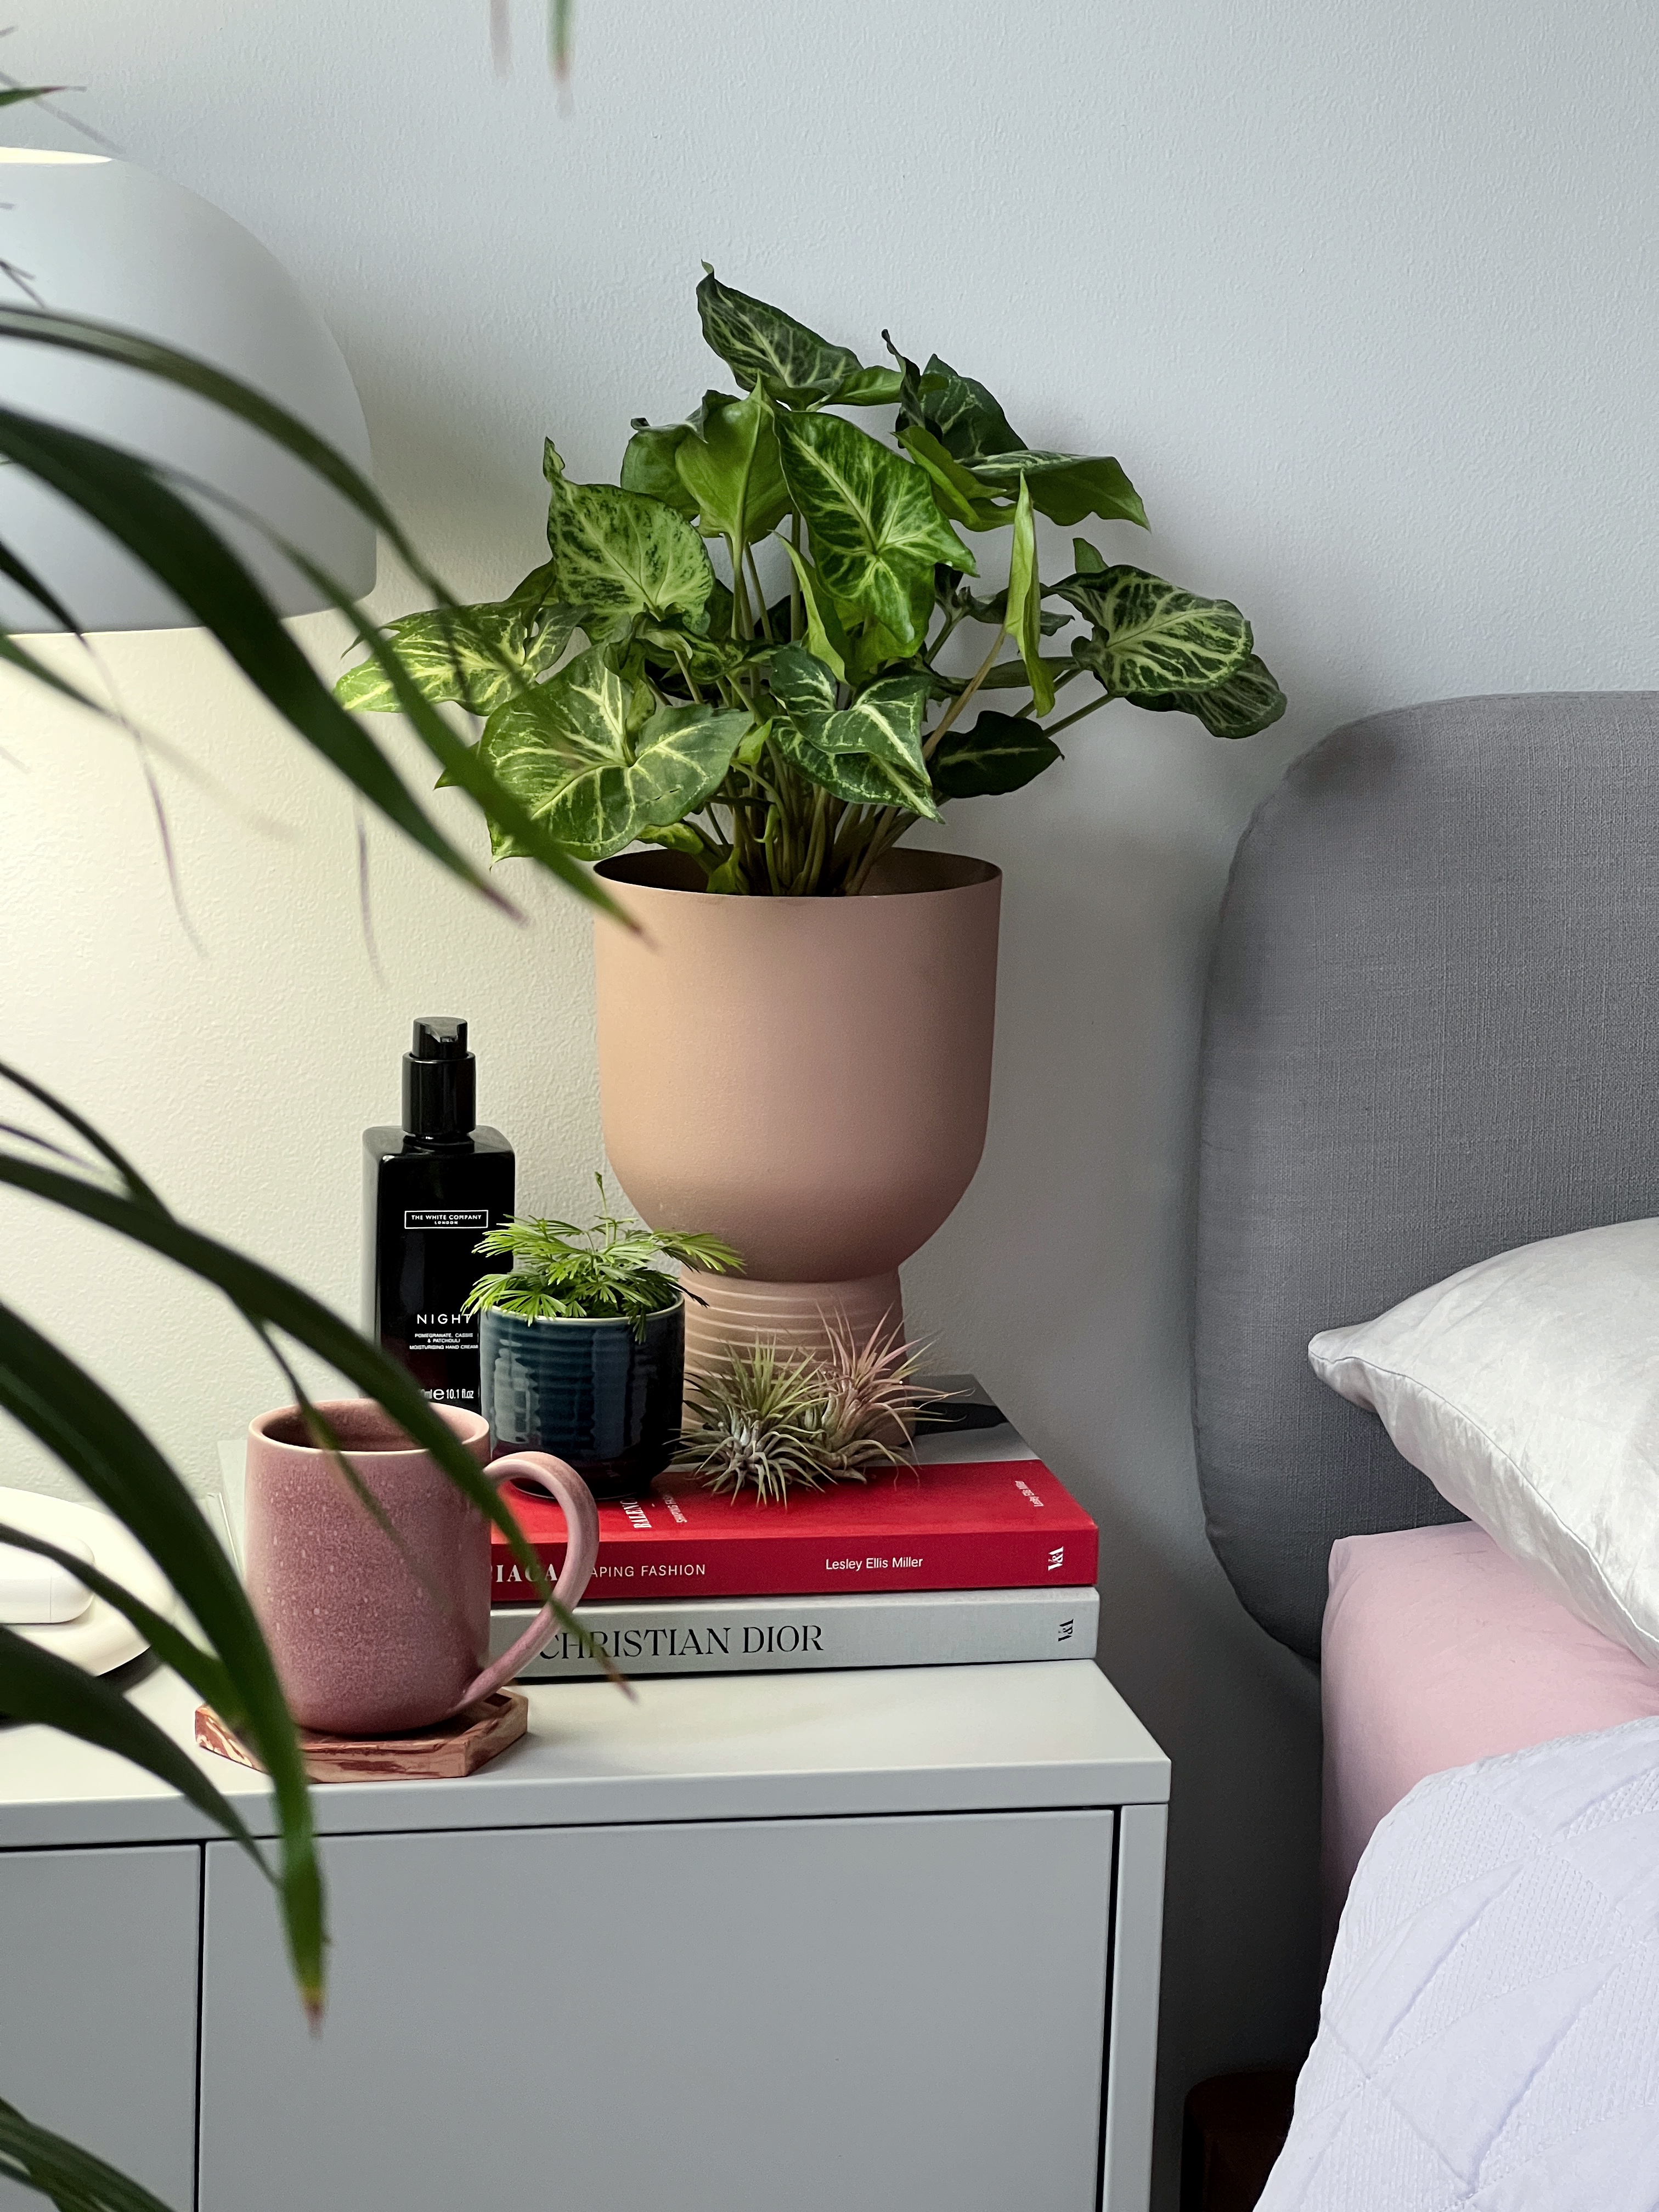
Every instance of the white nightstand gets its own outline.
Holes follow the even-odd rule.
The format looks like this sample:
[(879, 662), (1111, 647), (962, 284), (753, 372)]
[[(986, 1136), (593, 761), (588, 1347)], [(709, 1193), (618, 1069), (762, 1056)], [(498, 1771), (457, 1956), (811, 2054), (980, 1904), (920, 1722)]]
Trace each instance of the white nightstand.
[[(531, 1737), (471, 1780), (319, 1789), (334, 1941), (328, 2026), (309, 2038), (289, 1984), (269, 1892), (244, 1857), (179, 1801), (112, 1759), (34, 1729), (0, 1729), (0, 2094), (129, 2166), (172, 2203), (204, 2212), (509, 2212), (550, 2202), (591, 2212), (1145, 2212), (1150, 2153), (1168, 1761), (1093, 1664), (1076, 1662), (644, 1681), (635, 1705), (601, 1683), (532, 1688)], [(159, 1673), (134, 1700), (186, 1741), (194, 1699)], [(263, 1831), (261, 1778), (204, 1759)], [(0, 2182), (0, 2203), (39, 2203)]]

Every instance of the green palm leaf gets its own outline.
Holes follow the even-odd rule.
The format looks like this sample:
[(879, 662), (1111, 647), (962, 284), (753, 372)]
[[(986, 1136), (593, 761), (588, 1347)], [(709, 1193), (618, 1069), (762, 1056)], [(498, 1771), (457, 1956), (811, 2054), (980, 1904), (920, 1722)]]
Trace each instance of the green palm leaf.
[[(303, 2001), (313, 2010), (320, 2007), (325, 1934), (308, 1797), (299, 1743), (270, 1655), (236, 1572), (178, 1474), (139, 1425), (99, 1383), (15, 1313), (0, 1305), (0, 1405), (40, 1440), (134, 1535), (165, 1573), (211, 1645), (224, 1680), (211, 1677), (212, 1659), (185, 1665), (171, 1636), (155, 1637), (128, 1593), (109, 1598), (150, 1638), (161, 1656), (198, 1687), (231, 1726), (245, 1733), (270, 1778), (282, 1827), (282, 1903), (287, 1937)], [(160, 1222), (171, 1218), (157, 1200), (134, 1200)]]
[(201, 1694), (222, 1716), (235, 1710), (240, 1694), (229, 1673), (212, 1653), (204, 1650), (173, 1623), (82, 1557), (41, 1536), (0, 1521), (0, 1546), (31, 1552), (51, 1559), (129, 1620), (138, 1630), (158, 1658)]
[(0, 453), (58, 492), (143, 560), (193, 617), (213, 634), (271, 703), (394, 824), (476, 889), (489, 889), (475, 867), (424, 815), (395, 770), (361, 726), (335, 702), (243, 562), (219, 535), (144, 461), (83, 435), (0, 408)]
[[(97, 440), (0, 410), (0, 453), (28, 469), (128, 548), (217, 639), (262, 695), (385, 816), (443, 864), (499, 904), (507, 904), (430, 821), (385, 754), (329, 693), (234, 550), (151, 465)], [(383, 533), (443, 608), (460, 611), (370, 484), (353, 465), (283, 407), (204, 362), (116, 327), (36, 308), (0, 307), (0, 337), (93, 356), (191, 391), (258, 429), (325, 480)], [(447, 776), (520, 839), (520, 849), (591, 902), (621, 918), (609, 894), (526, 815), (404, 675), (390, 647), (360, 623), (360, 629), (392, 692)], [(338, 609), (357, 618), (349, 593), (293, 547), (275, 540)], [(11, 641), (0, 655), (38, 677), (41, 666)], [(55, 600), (42, 603), (74, 629), (72, 612)], [(13, 568), (5, 570), (35, 598), (42, 594)]]
[(62, 2212), (173, 2212), (149, 2191), (113, 2167), (52, 2131), (27, 2120), (15, 2106), (0, 2099), (0, 2177), (51, 2197)]
[(352, 463), (286, 409), (236, 378), (200, 359), (119, 326), (40, 307), (0, 306), (0, 338), (31, 343), (88, 356), (188, 389), (258, 428), (321, 477), (385, 534), (422, 583), (443, 599), (449, 597), (370, 483)]
[(550, 1595), (544, 1576), (507, 1507), (455, 1435), (437, 1416), (411, 1377), (307, 1292), (231, 1248), (185, 1224), (172, 1214), (137, 1204), (128, 1196), (0, 1148), (0, 1183), (27, 1192), (149, 1248), (219, 1289), (249, 1321), (277, 1330), (323, 1358), (393, 1416), (411, 1439), (430, 1453), (454, 1483), (502, 1534), (543, 1598)]
[(52, 1727), (116, 1753), (168, 1784), (246, 1850), (264, 1872), (264, 1862), (244, 1821), (191, 1757), (106, 1680), (31, 1643), (9, 1627), (0, 1626), (0, 1712), (13, 1720)]
[[(38, 1437), (134, 1534), (162, 1569), (212, 1647), (205, 1654), (114, 1584), (100, 1589), (249, 1742), (270, 1775), (280, 1820), (280, 1892), (287, 1936), (301, 1997), (313, 2015), (321, 2010), (325, 1934), (320, 1878), (301, 1749), (268, 1650), (236, 1572), (175, 1471), (119, 1403), (22, 1317), (0, 1305), (0, 1406)], [(118, 1178), (118, 1188), (0, 1146), (0, 1181), (110, 1227), (172, 1260), (219, 1289), (264, 1339), (275, 1329), (325, 1358), (383, 1405), (503, 1534), (538, 1596), (551, 1599), (547, 1577), (498, 1492), (407, 1374), (307, 1293), (245, 1256), (181, 1224), (110, 1140), (44, 1086), (0, 1065), (0, 1079), (12, 1080), (88, 1143)], [(193, 1791), (201, 1771), (157, 1731), (124, 1738), (107, 1705), (73, 1695), (81, 1670), (42, 1683), (27, 1659), (0, 1650), (0, 1710), (44, 1721), (130, 1756), (180, 1788), (240, 1842), (246, 1832), (216, 1790), (208, 1800)], [(557, 1618), (598, 1656), (597, 1648), (562, 1605)]]

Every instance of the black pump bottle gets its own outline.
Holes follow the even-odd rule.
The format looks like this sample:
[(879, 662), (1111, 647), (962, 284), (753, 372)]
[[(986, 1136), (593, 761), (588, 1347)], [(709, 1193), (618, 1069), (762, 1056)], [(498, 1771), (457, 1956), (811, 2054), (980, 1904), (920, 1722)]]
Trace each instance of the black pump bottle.
[(453, 1017), (422, 1017), (415, 1020), (412, 1048), (403, 1062), (403, 1127), (370, 1127), (363, 1134), (363, 1325), (365, 1332), (411, 1372), (429, 1400), (474, 1412), (480, 1410), (478, 1321), (460, 1310), (466, 1295), (483, 1274), (503, 1264), (477, 1255), (474, 1248), (486, 1231), (500, 1224), (514, 1211), (515, 1164), (514, 1150), (499, 1130), (475, 1125), (476, 1061), (467, 1048), (467, 1024)]

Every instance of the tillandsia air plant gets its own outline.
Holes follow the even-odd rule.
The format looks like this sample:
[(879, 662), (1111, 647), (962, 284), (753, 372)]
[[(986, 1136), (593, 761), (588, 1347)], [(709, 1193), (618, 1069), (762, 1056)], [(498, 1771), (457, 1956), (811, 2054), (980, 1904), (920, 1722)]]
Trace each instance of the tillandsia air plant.
[(905, 1442), (918, 1416), (940, 1395), (914, 1380), (921, 1347), (905, 1344), (890, 1331), (859, 1345), (848, 1332), (835, 1330), (822, 1358), (786, 1353), (769, 1342), (729, 1351), (720, 1365), (689, 1381), (678, 1468), (699, 1474), (709, 1489), (733, 1498), (751, 1492), (759, 1504), (786, 1504), (792, 1488), (817, 1489), (839, 1481), (866, 1481), (872, 1472), (905, 1462)]
[(652, 1231), (612, 1214), (601, 1174), (597, 1176), (602, 1218), (589, 1228), (544, 1218), (516, 1216), (489, 1232), (473, 1248), (479, 1255), (507, 1255), (513, 1263), (508, 1272), (484, 1275), (467, 1297), (464, 1310), (472, 1315), (490, 1309), (532, 1320), (627, 1318), (641, 1338), (648, 1316), (672, 1306), (688, 1291), (669, 1267), (678, 1262), (716, 1274), (740, 1268), (740, 1255), (723, 1240), (711, 1235)]
[[(426, 702), (455, 702), (483, 721), (480, 758), (546, 831), (581, 858), (599, 861), (641, 840), (686, 854), (709, 890), (782, 896), (854, 894), (905, 830), (954, 799), (1015, 791), (1060, 759), (1059, 732), (1113, 701), (1194, 715), (1218, 737), (1244, 738), (1275, 721), (1286, 704), (1236, 605), (1188, 592), (1074, 538), (1071, 573), (1051, 583), (1039, 577), (1035, 519), (1146, 526), (1143, 502), (1116, 459), (1030, 448), (987, 388), (934, 355), (922, 369), (887, 341), (892, 365), (869, 366), (781, 311), (720, 283), (711, 269), (696, 289), (703, 333), (739, 391), (709, 391), (688, 420), (659, 427), (636, 417), (616, 484), (572, 483), (551, 441), (545, 445), (550, 557), (498, 602), (412, 614), (388, 626), (386, 641)], [(351, 669), (337, 688), (343, 705), (380, 713), (402, 703), (380, 660)], [(971, 540), (1010, 531), (1006, 583), (987, 588)], [(847, 410), (891, 410), (892, 439), (872, 434)], [(492, 824), (496, 859), (524, 850), (513, 829)], [(1089, 696), (1043, 725), (1073, 685)]]

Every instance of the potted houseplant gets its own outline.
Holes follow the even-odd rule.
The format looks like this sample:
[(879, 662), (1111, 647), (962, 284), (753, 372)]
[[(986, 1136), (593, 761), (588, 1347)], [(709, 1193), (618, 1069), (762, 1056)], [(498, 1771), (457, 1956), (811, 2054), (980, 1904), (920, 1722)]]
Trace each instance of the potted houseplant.
[(672, 1267), (690, 1265), (708, 1280), (738, 1265), (738, 1254), (716, 1237), (648, 1230), (613, 1216), (599, 1177), (602, 1218), (586, 1231), (561, 1221), (517, 1216), (487, 1234), (476, 1250), (510, 1261), (507, 1271), (484, 1275), (466, 1300), (466, 1311), (480, 1316), (480, 1410), (489, 1421), (493, 1450), (545, 1450), (573, 1465), (598, 1498), (635, 1497), (668, 1465), (678, 1443), (684, 1361), (684, 1295)]
[[(1192, 714), (1220, 738), (1261, 730), (1285, 705), (1237, 606), (1184, 591), (1075, 537), (1070, 572), (1049, 583), (1039, 575), (1035, 520), (1146, 526), (1141, 500), (1116, 460), (1030, 448), (987, 388), (938, 358), (870, 366), (781, 311), (720, 284), (711, 270), (696, 289), (703, 332), (739, 389), (709, 392), (685, 422), (634, 425), (617, 485), (574, 483), (549, 441), (549, 558), (498, 602), (415, 614), (392, 624), (386, 641), (425, 700), (455, 702), (482, 720), (481, 759), (550, 832), (592, 862), (642, 929), (599, 935), (599, 1059), (606, 1146), (625, 1189), (647, 1220), (707, 1219), (746, 1255), (744, 1278), (711, 1285), (689, 1333), (694, 1366), (744, 1339), (823, 1352), (830, 1328), (903, 1330), (896, 1268), (949, 1214), (977, 1167), (988, 1114), (1000, 878), (982, 861), (902, 848), (904, 831), (961, 798), (1013, 792), (1060, 759), (1060, 733), (1114, 700)], [(380, 712), (401, 703), (382, 660), (371, 658), (342, 679), (343, 703)], [(1008, 532), (1006, 582), (983, 580), (975, 544)], [(496, 858), (522, 850), (512, 829), (496, 828)], [(852, 417), (887, 409), (890, 439)]]

